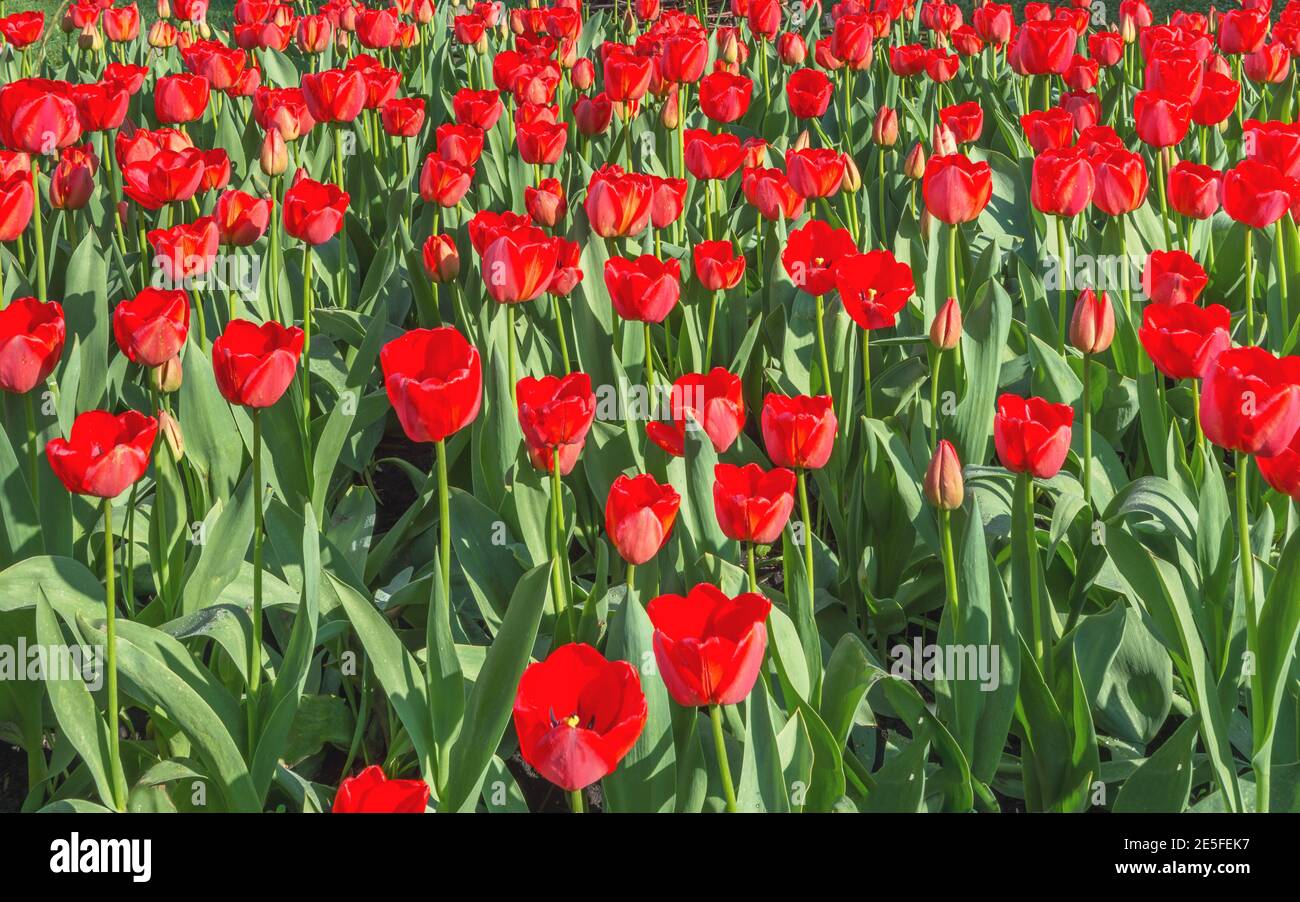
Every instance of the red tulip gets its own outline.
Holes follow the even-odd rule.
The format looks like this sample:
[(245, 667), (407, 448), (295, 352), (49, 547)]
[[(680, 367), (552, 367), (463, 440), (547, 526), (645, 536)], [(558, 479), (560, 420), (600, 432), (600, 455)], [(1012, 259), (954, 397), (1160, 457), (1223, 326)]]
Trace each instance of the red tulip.
[(183, 223), (168, 229), (153, 230), (147, 233), (147, 240), (154, 252), (153, 262), (169, 287), (181, 287), (186, 280), (207, 273), (215, 261), (219, 245), (219, 232), (214, 218), (208, 215), (190, 223)]
[(1247, 54), (1254, 52), (1261, 46), (1266, 38), (1270, 22), (1267, 8), (1263, 9), (1239, 9), (1226, 11), (1220, 18), (1218, 28), (1218, 40), (1220, 52), (1230, 55)]
[(820, 119), (826, 112), (833, 96), (834, 86), (830, 79), (823, 73), (815, 69), (805, 68), (797, 70), (788, 77), (786, 85), (787, 99), (791, 114), (799, 119)]
[(826, 464), (832, 451), (837, 425), (831, 396), (786, 396), (770, 393), (765, 398), (761, 418), (761, 430), (769, 457), (776, 466), (798, 469), (818, 469)]
[(896, 324), (897, 316), (916, 291), (910, 265), (897, 261), (891, 251), (874, 250), (864, 254), (856, 253), (840, 258), (834, 267), (835, 283), (845, 310), (859, 327), (869, 330), (892, 327)]
[(271, 320), (260, 325), (246, 320), (233, 319), (212, 345), (213, 368), (218, 388), (228, 403), (258, 409), (272, 406), (281, 398), (293, 379), (304, 344), (304, 331), (297, 327), (285, 327)]
[(1292, 200), (1290, 184), (1281, 171), (1269, 164), (1247, 159), (1242, 161), (1224, 173), (1222, 184), (1222, 202), (1224, 211), (1233, 219), (1254, 228), (1267, 228), (1288, 212)]
[(1074, 52), (1078, 36), (1073, 27), (1066, 22), (1055, 20), (1026, 21), (1018, 33), (1015, 41), (1019, 61), (1025, 72), (1030, 75), (1063, 74), (1067, 69)]
[(1074, 119), (1068, 112), (1058, 107), (1054, 107), (1044, 111), (1035, 110), (1020, 116), (1019, 122), (1028, 141), (1036, 154), (1070, 146), (1074, 136)]
[(56, 209), (78, 210), (86, 206), (94, 190), (96, 174), (99, 164), (91, 145), (74, 146), (63, 149), (58, 162), (51, 173), (49, 195), (51, 206)]
[(164, 290), (147, 287), (130, 300), (123, 300), (114, 308), (112, 320), (113, 332), (119, 347), (132, 363), (145, 367), (156, 367), (177, 356), (183, 348), (188, 334), (190, 318), (190, 302), (186, 291)]
[(700, 242), (693, 247), (692, 252), (693, 272), (700, 283), (707, 291), (724, 291), (732, 289), (740, 282), (745, 270), (745, 257), (736, 253), (730, 240)]
[(426, 810), (429, 794), (429, 786), (424, 780), (410, 779), (387, 779), (379, 765), (371, 765), (355, 776), (342, 780), (335, 795), (332, 812), (336, 814), (420, 814)]
[(652, 184), (650, 212), (651, 225), (656, 229), (665, 229), (682, 215), (688, 184), (686, 180), (680, 178), (649, 176)]
[(544, 292), (555, 272), (558, 250), (554, 240), (536, 226), (522, 226), (498, 231), (482, 252), (481, 268), (488, 293), (498, 303), (517, 303), (533, 300)]
[(592, 230), (602, 238), (629, 237), (644, 231), (650, 219), (653, 186), (648, 176), (636, 173), (625, 173), (618, 165), (606, 164), (593, 173), (589, 183), (584, 208)]
[(1220, 172), (1209, 167), (1189, 161), (1181, 161), (1170, 170), (1167, 181), (1169, 205), (1182, 215), (1201, 220), (1210, 218), (1219, 208), (1222, 189)]
[(443, 440), (472, 422), (480, 411), (482, 394), (482, 373), (479, 353), (458, 331), (450, 327), (412, 330), (385, 345), (380, 354), (380, 361), (388, 396), (409, 439), (416, 442), (435, 442)]
[(992, 194), (992, 177), (989, 165), (984, 162), (973, 162), (961, 153), (944, 156), (932, 157), (926, 164), (922, 187), (924, 200), (930, 213), (942, 222), (957, 224), (974, 220), (989, 202)]
[(1204, 269), (1187, 252), (1154, 250), (1148, 257), (1142, 276), (1142, 289), (1154, 303), (1165, 304), (1195, 303), (1208, 282), (1208, 277)]
[(954, 446), (948, 440), (941, 440), (935, 450), (926, 471), (922, 485), (923, 493), (927, 501), (936, 508), (949, 511), (959, 509), (964, 501), (964, 483), (961, 464)]
[(388, 135), (396, 137), (415, 137), (419, 135), (425, 120), (425, 102), (423, 98), (392, 98), (380, 106), (381, 121), (384, 129)]
[(207, 81), (209, 90), (226, 90), (237, 83), (247, 64), (247, 54), (243, 49), (227, 47), (215, 41), (198, 41), (186, 48), (182, 46), (181, 54), (186, 66), (195, 74), (203, 77)]
[(826, 148), (807, 148), (807, 149), (788, 152), (786, 156), (788, 178), (795, 191), (805, 198), (820, 198), (834, 196), (839, 190), (846, 171), (846, 156), (837, 150)]
[(660, 485), (650, 474), (631, 477), (620, 475), (613, 483), (605, 506), (605, 525), (611, 541), (620, 555), (631, 565), (641, 565), (653, 558), (669, 537), (680, 505), (680, 495), (669, 485)]
[(462, 125), (472, 125), (486, 131), (491, 129), (496, 123), (504, 109), (498, 92), (491, 90), (473, 90), (465, 88), (458, 91), (452, 98), (453, 114), (456, 123)]
[(569, 792), (578, 791), (612, 773), (638, 740), (647, 719), (647, 705), (635, 667), (624, 661), (608, 661), (598, 651), (584, 644), (571, 643), (553, 650), (545, 660), (529, 665), (520, 680), (512, 712), (522, 758), (548, 781)]
[(685, 160), (688, 171), (697, 179), (705, 180), (729, 178), (743, 164), (745, 152), (739, 138), (730, 134), (714, 134), (702, 129), (689, 129), (685, 135)]
[(925, 71), (927, 52), (926, 48), (921, 45), (903, 45), (890, 48), (889, 65), (894, 74), (905, 77), (919, 74)]
[(472, 167), (467, 168), (442, 157), (437, 151), (426, 156), (419, 178), (419, 186), (421, 197), (428, 203), (436, 203), (443, 207), (455, 207), (468, 191), (475, 172)]
[(529, 186), (525, 187), (525, 209), (532, 220), (543, 227), (554, 228), (564, 217), (567, 212), (567, 203), (563, 187), (559, 180), (554, 178), (548, 178), (542, 180), (536, 188)]
[(617, 102), (628, 102), (640, 100), (646, 93), (650, 85), (653, 61), (650, 57), (642, 56), (625, 49), (616, 48), (604, 58), (604, 80), (605, 90), (611, 100)]
[(771, 221), (783, 220), (792, 221), (801, 217), (805, 207), (805, 200), (790, 184), (786, 175), (780, 169), (755, 167), (745, 169), (742, 178), (742, 190), (748, 203), (754, 207), (764, 218)]
[(0, 19), (0, 33), (8, 44), (17, 50), (22, 50), (39, 40), (44, 30), (44, 13), (37, 11), (21, 11)]
[(426, 274), (432, 281), (440, 283), (452, 281), (458, 276), (460, 267), (459, 254), (452, 237), (447, 234), (435, 234), (428, 237), (422, 247), (422, 261)]
[(807, 45), (802, 35), (796, 32), (784, 32), (777, 38), (777, 52), (783, 64), (793, 67), (802, 65), (807, 57)]
[(270, 222), (274, 201), (269, 198), (259, 198), (237, 190), (231, 190), (222, 194), (217, 201), (215, 217), (222, 242), (232, 246), (250, 246), (264, 235)]
[(206, 110), (210, 94), (208, 80), (200, 75), (182, 74), (160, 77), (155, 84), (154, 95), (154, 109), (157, 120), (164, 124), (193, 122), (199, 119)]
[(782, 9), (779, 0), (748, 0), (747, 22), (752, 33), (757, 37), (770, 41), (774, 39), (780, 28), (782, 16)]
[(646, 436), (667, 453), (679, 457), (685, 455), (685, 430), (702, 428), (716, 452), (720, 454), (729, 449), (744, 428), (745, 412), (742, 383), (740, 377), (716, 366), (708, 374), (688, 373), (675, 380), (670, 394), (671, 422), (647, 422)]
[(819, 220), (811, 220), (801, 228), (790, 232), (781, 257), (783, 266), (795, 286), (808, 294), (816, 296), (824, 294), (835, 287), (835, 265), (841, 258), (857, 253), (857, 247), (848, 231), (844, 229), (836, 229)]
[(360, 43), (368, 49), (381, 49), (389, 47), (394, 43), (399, 20), (397, 11), (391, 8), (375, 10), (362, 8), (358, 12), (355, 25), (355, 32)]
[(1074, 410), (1067, 404), (1053, 404), (1039, 397), (1022, 398), (1008, 393), (998, 397), (994, 425), (995, 446), (1002, 465), (1014, 473), (1028, 473), (1037, 478), (1050, 478), (1059, 472), (1069, 450)]
[(1215, 126), (1226, 120), (1236, 107), (1240, 94), (1240, 83), (1230, 76), (1210, 69), (1204, 74), (1200, 91), (1192, 105), (1191, 116), (1196, 123), (1203, 126)]
[(34, 206), (34, 194), (30, 176), (27, 171), (16, 171), (11, 174), (0, 176), (0, 242), (9, 242), (17, 240), (23, 233), (30, 222)]
[(589, 375), (576, 372), (561, 378), (546, 376), (541, 379), (525, 377), (517, 382), (518, 416), (530, 459), (535, 467), (548, 471), (554, 466), (553, 455), (558, 455), (561, 475), (566, 475), (571, 471), (581, 450), (595, 415), (596, 403)]
[(315, 73), (305, 73), (301, 79), (301, 90), (307, 109), (316, 122), (352, 122), (365, 106), (368, 96), (366, 82), (363, 73), (356, 69), (348, 70), (333, 69)]
[(732, 598), (708, 583), (696, 585), (687, 596), (668, 594), (651, 599), (645, 610), (654, 627), (653, 644), (656, 662), (669, 694), (677, 704), (688, 707), (738, 704), (748, 696), (758, 676), (767, 642), (765, 621), (772, 605), (759, 593), (747, 593)]
[(697, 82), (702, 75), (708, 58), (708, 49), (707, 38), (703, 33), (687, 31), (666, 35), (659, 45), (659, 62), (661, 75), (667, 81), (679, 84)]
[(1009, 4), (987, 2), (975, 7), (972, 13), (972, 25), (981, 40), (999, 47), (1006, 44), (1010, 39), (1015, 26), (1013, 9)]
[(5, 307), (0, 309), (0, 390), (16, 394), (24, 394), (43, 382), (53, 371), (62, 355), (66, 333), (65, 319), (61, 306), (54, 301), (43, 303), (32, 297), (15, 298)]
[(941, 351), (954, 349), (960, 344), (963, 323), (961, 309), (955, 297), (948, 297), (937, 313), (930, 326), (929, 335), (931, 343), (936, 349)]
[(1250, 118), (1244, 123), (1243, 130), (1244, 145), (1247, 158), (1273, 166), (1289, 178), (1300, 178), (1300, 124), (1275, 121), (1261, 122)]
[(564, 123), (554, 124), (539, 122), (518, 126), (516, 133), (517, 144), (522, 161), (528, 164), (547, 165), (554, 164), (560, 159), (567, 141), (567, 127)]
[(1088, 50), (1091, 57), (1098, 62), (1100, 66), (1108, 67), (1116, 65), (1123, 56), (1123, 37), (1118, 31), (1099, 31), (1088, 35)]
[(147, 158), (125, 164), (122, 169), (124, 194), (147, 209), (156, 210), (170, 203), (189, 200), (198, 191), (206, 170), (203, 153), (190, 146), (177, 151), (162, 149)]
[(1138, 333), (1141, 343), (1157, 369), (1166, 376), (1176, 379), (1203, 378), (1214, 358), (1231, 345), (1229, 311), (1221, 305), (1212, 305), (1202, 308), (1193, 303), (1167, 304), (1149, 304), (1143, 311), (1143, 321)]
[(571, 292), (583, 279), (584, 275), (580, 266), (582, 247), (579, 243), (560, 238), (556, 238), (557, 262), (555, 273), (547, 287), (546, 292), (557, 297), (567, 297)]
[(1092, 202), (1100, 210), (1110, 216), (1117, 216), (1132, 212), (1145, 202), (1148, 186), (1148, 176), (1144, 160), (1140, 155), (1117, 147), (1091, 159), (1095, 180), (1095, 186)]
[(1297, 446), (1297, 441), (1293, 438), (1292, 442), (1284, 449), (1277, 454), (1269, 457), (1256, 457), (1256, 462), (1263, 477), (1267, 484), (1277, 491), (1286, 495), (1295, 500), (1300, 499), (1300, 450)]
[(1137, 93), (1134, 100), (1134, 119), (1138, 137), (1149, 146), (1157, 148), (1169, 147), (1181, 142), (1189, 130), (1191, 115), (1191, 102), (1184, 97), (1144, 90)]
[(128, 110), (130, 94), (121, 83), (106, 81), (71, 86), (70, 95), (77, 108), (83, 132), (95, 132), (116, 129), (123, 124)]
[(931, 49), (925, 56), (925, 70), (928, 77), (933, 81), (939, 83), (945, 83), (955, 78), (960, 68), (960, 57), (956, 54), (949, 54), (939, 47)]
[(1071, 217), (1084, 210), (1092, 199), (1095, 183), (1093, 169), (1087, 157), (1077, 148), (1064, 148), (1058, 150), (1048, 151), (1035, 158), (1032, 171), (1031, 200), (1035, 208), (1044, 213), (1057, 216)]
[(741, 119), (748, 110), (753, 93), (754, 84), (750, 78), (723, 71), (716, 71), (702, 78), (699, 84), (699, 97), (700, 109), (711, 120), (721, 123), (730, 123)]
[(603, 92), (592, 97), (580, 96), (572, 106), (575, 124), (580, 134), (589, 137), (604, 133), (609, 127), (612, 120), (613, 106), (608, 96)]
[(939, 114), (940, 121), (950, 129), (957, 143), (970, 143), (978, 140), (982, 132), (984, 117), (980, 106), (975, 100), (942, 108)]
[(664, 262), (649, 253), (633, 259), (614, 256), (605, 262), (604, 277), (607, 290), (616, 313), (627, 320), (655, 323), (661, 322), (678, 302), (680, 295), (680, 263), (675, 258)]
[(713, 491), (716, 518), (724, 535), (733, 540), (765, 545), (774, 543), (784, 530), (794, 506), (795, 475), (790, 469), (780, 468), (764, 471), (756, 462), (743, 465), (717, 464), (714, 471), (715, 479)]
[(1201, 424), (1207, 439), (1222, 448), (1267, 457), (1279, 453), (1287, 447), (1300, 427), (1300, 357), (1290, 356), (1279, 358), (1260, 346), (1225, 349), (1216, 356), (1205, 371), (1200, 410)]
[(116, 497), (141, 478), (147, 469), (158, 426), (156, 419), (131, 410), (117, 416), (102, 410), (93, 410), (77, 415), (68, 439), (54, 438), (47, 443), (46, 452), (51, 468), (60, 481), (70, 493), (108, 499)]
[(329, 241), (344, 228), (344, 219), (350, 200), (349, 194), (333, 184), (324, 184), (304, 177), (299, 179), (285, 192), (283, 212), (284, 227), (288, 234), (309, 244), (318, 245)]
[(33, 78), (16, 80), (0, 88), (0, 143), (11, 150), (33, 154), (46, 154), (77, 143), (81, 134), (80, 119), (66, 83)]
[(1085, 355), (1102, 353), (1109, 348), (1113, 340), (1115, 331), (1114, 313), (1108, 296), (1105, 291), (1098, 293), (1090, 288), (1086, 288), (1078, 295), (1069, 327), (1069, 337), (1071, 345)]

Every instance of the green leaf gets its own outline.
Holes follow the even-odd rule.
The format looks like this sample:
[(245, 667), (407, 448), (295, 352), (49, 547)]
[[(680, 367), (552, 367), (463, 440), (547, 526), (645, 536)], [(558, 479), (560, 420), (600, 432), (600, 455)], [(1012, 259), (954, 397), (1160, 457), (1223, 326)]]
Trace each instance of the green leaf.
[(1154, 754), (1143, 762), (1123, 784), (1112, 808), (1113, 812), (1180, 813), (1186, 806), (1193, 779), (1193, 764), (1192, 759), (1200, 716), (1194, 714), (1182, 723)]

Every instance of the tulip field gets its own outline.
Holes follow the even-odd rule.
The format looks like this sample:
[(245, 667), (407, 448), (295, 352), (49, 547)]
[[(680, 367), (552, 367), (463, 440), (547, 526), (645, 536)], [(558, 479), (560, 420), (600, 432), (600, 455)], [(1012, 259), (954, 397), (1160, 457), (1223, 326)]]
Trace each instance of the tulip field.
[(530, 0), (286, 0), (0, 3), (0, 812), (1255, 812), (1300, 810), (1300, 22), (1300, 2), (1176, 5), (915, 0)]

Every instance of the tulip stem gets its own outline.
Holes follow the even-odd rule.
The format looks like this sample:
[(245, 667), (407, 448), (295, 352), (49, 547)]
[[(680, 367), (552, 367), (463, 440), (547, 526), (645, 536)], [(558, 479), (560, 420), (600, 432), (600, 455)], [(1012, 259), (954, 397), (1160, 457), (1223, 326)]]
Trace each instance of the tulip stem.
[(1204, 434), (1201, 421), (1200, 408), (1200, 388), (1198, 379), (1190, 379), (1193, 402), (1193, 416), (1195, 425), (1196, 441), (1196, 447), (1199, 453), (1204, 451)]
[(310, 486), (312, 479), (312, 453), (310, 371), (310, 352), (314, 303), (312, 245), (304, 243), (303, 254), (303, 329), (302, 378), (304, 464), (304, 473)]
[(559, 346), (562, 360), (566, 375), (572, 372), (568, 348), (565, 323), (559, 296), (551, 295), (552, 307), (557, 329)]
[(449, 488), (446, 443), (445, 439), (437, 441), (437, 460), (439, 507), (439, 555), (440, 577), (445, 601), (450, 611), (451, 599), (451, 529), (449, 503)]
[(33, 397), (34, 391), (29, 391), (24, 395), (26, 423), (28, 435), (28, 458), (30, 486), (34, 503), (39, 505), (40, 495), (38, 487), (38, 434)]
[[(345, 210), (343, 214), (339, 236), (339, 293), (337, 306), (343, 309), (347, 309), (349, 284), (348, 273), (348, 263), (349, 249)], [(345, 172), (342, 128), (340, 124), (334, 131), (335, 143), (335, 160), (336, 176), (340, 190), (344, 190), (344, 180)]]
[(1051, 624), (1040, 596), (1038, 575), (1039, 559), (1034, 517), (1035, 503), (1035, 489), (1032, 473), (1022, 472), (1017, 475), (1016, 490), (1026, 518), (1024, 523), (1030, 601), (1032, 644), (1035, 660), (1040, 664), (1046, 684), (1050, 687), (1053, 683), (1050, 655), (1050, 644), (1045, 640)]
[[(1249, 456), (1239, 450), (1236, 454), (1236, 485), (1237, 519), (1240, 552), (1239, 563), (1245, 607), (1248, 650), (1258, 658), (1260, 648), (1258, 615), (1254, 584), (1254, 559), (1251, 547), (1248, 501)], [(1266, 715), (1261, 671), (1257, 668), (1250, 678), (1251, 701), (1250, 714), (1255, 727), (1255, 746), (1252, 751), (1252, 764), (1255, 774), (1257, 812), (1266, 813), (1269, 807), (1271, 736), (1266, 743), (1261, 733), (1262, 720)]]
[(937, 447), (939, 435), (939, 413), (938, 398), (941, 372), (944, 353), (942, 349), (937, 349), (935, 353), (930, 382), (930, 397), (932, 421), (931, 426), (931, 445)]
[(1288, 286), (1288, 275), (1286, 266), (1285, 245), (1282, 224), (1283, 219), (1279, 219), (1275, 227), (1275, 236), (1274, 245), (1276, 257), (1276, 265), (1280, 294), (1280, 305), (1282, 325), (1282, 334), (1288, 334), (1292, 325), (1289, 309)]
[(126, 789), (121, 764), (118, 712), (118, 692), (116, 662), (116, 633), (114, 535), (112, 512), (112, 499), (106, 497), (102, 502), (104, 530), (106, 604), (106, 674), (110, 780), (112, 785), (113, 802), (118, 811), (126, 811)]
[[(270, 280), (270, 303), (272, 315), (277, 321), (284, 323), (284, 318), (281, 308), (279, 292), (280, 284), (280, 259), (281, 251), (280, 228), (280, 217), (273, 213), (270, 218), (270, 226), (269, 246), (271, 266)], [(277, 212), (282, 204), (278, 189), (279, 177), (272, 177), (270, 186), (270, 190)]]
[(507, 328), (506, 340), (507, 344), (508, 368), (508, 378), (513, 406), (517, 406), (516, 365), (516, 357), (517, 353), (516, 345), (515, 310), (513, 304), (506, 304)]
[(748, 588), (751, 593), (759, 593), (760, 591), (756, 572), (755, 551), (755, 547), (753, 541), (746, 543), (746, 562), (748, 578)]
[(870, 357), (870, 340), (871, 330), (864, 328), (862, 347), (862, 365), (864, 384), (864, 414), (869, 419), (873, 418), (872, 383)]
[(1166, 178), (1165, 149), (1160, 147), (1157, 151), (1157, 181), (1161, 206), (1161, 214), (1163, 233), (1166, 250), (1173, 250), (1173, 244), (1168, 212)]
[(959, 600), (955, 559), (952, 540), (951, 513), (946, 507), (939, 510), (942, 541), (942, 550), (946, 591), (953, 630), (953, 635), (955, 640), (959, 632), (958, 613)]
[(806, 481), (806, 469), (797, 469), (797, 482), (803, 527), (803, 540), (807, 587), (809, 595), (808, 604), (812, 607), (815, 590), (814, 567), (813, 533)]
[(552, 576), (553, 604), (557, 620), (557, 631), (559, 618), (563, 612), (567, 618), (571, 640), (577, 640), (577, 625), (572, 607), (568, 603), (564, 575), (563, 556), (565, 532), (559, 446), (552, 449), (552, 463), (550, 475), (552, 503), (551, 514), (551, 553), (553, 561)]
[(1083, 487), (1085, 498), (1091, 511), (1092, 499), (1091, 483), (1092, 463), (1092, 421), (1091, 398), (1091, 367), (1092, 357), (1091, 353), (1084, 353), (1083, 358), (1083, 376), (1082, 413), (1084, 438)]
[(709, 705), (709, 710), (716, 753), (728, 812), (734, 814), (737, 810), (736, 797), (726, 750), (721, 711), (721, 707), (717, 704)]
[(248, 724), (249, 762), (253, 760), (256, 751), (258, 718), (258, 707), (257, 703), (261, 680), (262, 638), (262, 575), (264, 520), (262, 469), (261, 465), (262, 445), (261, 410), (255, 407), (252, 411), (253, 430), (252, 475), (255, 524), (253, 540), (253, 575), (252, 638), (249, 649), (248, 672)]
[(39, 186), (39, 168), (36, 160), (33, 156), (30, 170), (33, 192), (33, 210), (32, 215), (37, 263), (37, 276), (38, 298), (42, 303), (47, 301), (47, 289), (46, 256), (41, 208), (41, 196)]
[(887, 150), (883, 144), (879, 146), (877, 155), (878, 171), (877, 200), (878, 207), (879, 227), (878, 244), (883, 249), (887, 249), (888, 245), (887, 241), (885, 184), (886, 174), (885, 155)]
[(1058, 251), (1060, 255), (1060, 274), (1058, 304), (1058, 327), (1060, 347), (1063, 348), (1066, 340), (1068, 317), (1068, 291), (1070, 267), (1066, 231), (1063, 216), (1055, 216), (1058, 244)]
[(831, 373), (828, 361), (824, 324), (824, 301), (822, 295), (817, 295), (815, 299), (816, 319), (816, 336), (820, 370), (822, 379), (822, 389), (828, 397), (832, 397), (832, 409), (833, 407), (833, 395), (831, 379)]
[(653, 359), (654, 353), (651, 324), (648, 322), (643, 323), (645, 351), (645, 360), (647, 384), (648, 389), (651, 394), (650, 403), (654, 403), (653, 393), (656, 387), (656, 377)]
[(1249, 345), (1255, 342), (1253, 285), (1254, 277), (1253, 239), (1253, 229), (1247, 227), (1245, 238), (1246, 242), (1244, 263), (1245, 267), (1244, 275), (1245, 281), (1245, 310), (1246, 330), (1245, 343)]
[(707, 330), (706, 345), (704, 363), (704, 371), (708, 372), (712, 364), (712, 352), (715, 324), (720, 292), (716, 291), (711, 295), (709, 316)]

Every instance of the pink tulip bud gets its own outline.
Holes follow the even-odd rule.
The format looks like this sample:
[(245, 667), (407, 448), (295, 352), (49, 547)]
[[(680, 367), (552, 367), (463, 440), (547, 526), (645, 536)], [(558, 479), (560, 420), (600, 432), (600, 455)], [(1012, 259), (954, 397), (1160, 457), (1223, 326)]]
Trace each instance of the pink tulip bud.
[(1083, 354), (1094, 354), (1103, 352), (1110, 347), (1114, 336), (1115, 324), (1113, 310), (1106, 292), (1096, 293), (1089, 287), (1082, 292), (1076, 301), (1069, 329), (1070, 343)]
[(948, 440), (940, 440), (929, 464), (924, 478), (923, 489), (926, 499), (935, 507), (941, 510), (954, 510), (960, 508), (964, 499), (964, 484), (961, 464), (954, 447)]
[(956, 298), (949, 297), (937, 313), (931, 325), (929, 334), (932, 345), (941, 352), (956, 348), (960, 341), (962, 330), (962, 313)]

